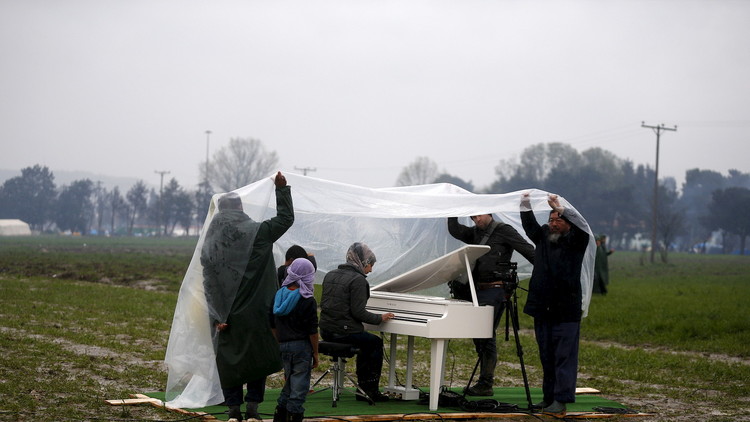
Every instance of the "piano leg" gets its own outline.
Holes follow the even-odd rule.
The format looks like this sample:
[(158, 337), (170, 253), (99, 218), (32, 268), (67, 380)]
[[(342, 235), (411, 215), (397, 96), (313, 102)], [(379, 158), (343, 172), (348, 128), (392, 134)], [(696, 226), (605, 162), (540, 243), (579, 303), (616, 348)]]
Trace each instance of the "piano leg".
[[(408, 336), (407, 345), (407, 365), (406, 380), (405, 384), (407, 391), (413, 389), (413, 383), (412, 385), (413, 377), (413, 363), (414, 341), (414, 336)], [(418, 393), (417, 398), (418, 400)]]
[(440, 389), (443, 381), (443, 371), (445, 359), (447, 343), (446, 339), (432, 339), (431, 343), (430, 388), (429, 411), (436, 411), (438, 407), (438, 402), (440, 393)]
[(404, 386), (395, 385), (396, 378), (397, 350), (397, 334), (391, 333), (388, 386), (383, 391), (403, 400), (418, 400), (420, 391), (412, 386), (413, 372), (414, 336), (408, 336), (407, 353), (406, 381)]
[(388, 384), (388, 390), (393, 390), (395, 386), (395, 382), (396, 376), (395, 372), (396, 370), (396, 364), (397, 342), (397, 334), (391, 332), (390, 345), (389, 373)]

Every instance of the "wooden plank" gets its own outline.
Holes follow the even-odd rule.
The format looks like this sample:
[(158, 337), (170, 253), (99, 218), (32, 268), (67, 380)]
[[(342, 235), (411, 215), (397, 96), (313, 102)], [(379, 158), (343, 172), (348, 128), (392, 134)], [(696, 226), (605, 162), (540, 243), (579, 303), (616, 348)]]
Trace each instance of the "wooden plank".
[(135, 398), (131, 399), (124, 399), (104, 400), (109, 404), (114, 406), (119, 405), (134, 405), (147, 403), (151, 404), (155, 402), (160, 404), (161, 402), (160, 400), (153, 398)]
[(135, 398), (131, 400), (143, 400), (143, 403), (153, 404), (156, 407), (166, 408), (166, 409), (174, 412), (191, 416), (200, 416), (204, 419), (211, 420), (215, 420), (216, 417), (207, 413), (203, 412), (188, 411), (184, 409), (175, 407), (167, 406), (165, 403), (158, 399), (149, 397), (143, 394), (131, 394), (131, 396)]

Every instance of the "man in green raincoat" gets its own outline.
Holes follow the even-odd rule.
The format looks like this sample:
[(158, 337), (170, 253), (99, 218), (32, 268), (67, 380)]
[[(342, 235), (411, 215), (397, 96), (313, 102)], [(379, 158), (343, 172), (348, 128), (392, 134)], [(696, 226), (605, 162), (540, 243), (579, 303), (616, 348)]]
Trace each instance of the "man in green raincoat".
[(235, 193), (228, 193), (218, 200), (218, 211), (209, 225), (201, 252), (201, 262), (203, 266), (204, 287), (212, 329), (212, 335), (219, 377), (230, 419), (242, 420), (241, 410), (243, 387), (247, 383), (247, 391), (244, 400), (247, 404), (245, 419), (260, 419), (257, 409), (259, 403), (263, 401), (266, 377), (282, 369), (278, 344), (273, 336), (268, 319), (268, 310), (273, 302), (276, 289), (276, 268), (272, 252), (274, 243), (292, 226), (294, 219), (291, 191), (284, 176), (279, 171), (274, 178), (277, 216), (262, 222), (255, 222), (243, 211), (240, 197)]
[(596, 248), (593, 292), (596, 293), (606, 295), (609, 282), (608, 257), (610, 255), (615, 251), (612, 249), (607, 249), (606, 242), (606, 235), (600, 235), (596, 237), (597, 250)]

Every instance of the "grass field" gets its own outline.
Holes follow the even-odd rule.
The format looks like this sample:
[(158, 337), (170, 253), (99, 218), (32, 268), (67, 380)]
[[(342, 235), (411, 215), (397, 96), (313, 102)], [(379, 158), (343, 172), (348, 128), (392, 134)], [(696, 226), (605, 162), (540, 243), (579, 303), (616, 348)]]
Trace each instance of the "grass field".
[[(179, 285), (191, 258), (196, 239), (43, 237), (0, 238), (0, 421), (61, 420), (178, 420), (184, 417), (148, 406), (108, 406), (103, 400), (126, 398), (132, 393), (164, 390), (166, 375), (163, 360)], [(647, 420), (706, 420), (725, 421), (750, 420), (750, 257), (671, 254), (669, 264), (641, 264), (637, 253), (617, 252), (610, 257), (611, 281), (609, 295), (593, 297), (589, 316), (582, 324), (579, 386), (600, 389), (604, 396), (641, 411), (658, 415)], [(465, 385), (476, 359), (470, 340), (451, 341), (446, 378), (456, 386)], [(523, 385), (513, 338), (507, 343), (501, 339), (496, 385)], [(521, 315), (521, 341), (531, 386), (540, 386), (540, 370), (529, 317)], [(429, 361), (429, 348), (425, 339), (417, 339), (419, 360)], [(428, 373), (417, 374), (416, 385), (427, 385)], [(280, 386), (280, 377), (271, 377), (269, 386)], [(525, 293), (519, 290), (519, 306), (525, 302)]]

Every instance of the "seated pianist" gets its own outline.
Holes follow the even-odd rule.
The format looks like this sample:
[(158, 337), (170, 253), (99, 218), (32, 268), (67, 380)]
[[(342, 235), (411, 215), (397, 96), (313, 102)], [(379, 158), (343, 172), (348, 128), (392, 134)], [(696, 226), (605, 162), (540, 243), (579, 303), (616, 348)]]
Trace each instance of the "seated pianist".
[[(390, 312), (376, 314), (366, 310), (366, 305), (370, 295), (370, 289), (366, 276), (371, 272), (376, 261), (375, 255), (365, 243), (353, 243), (346, 253), (346, 263), (327, 273), (322, 284), (321, 309), (319, 326), (322, 338), (327, 341), (353, 344), (360, 349), (356, 359), (356, 373), (359, 387), (375, 402), (388, 401), (388, 396), (380, 392), (379, 385), (383, 360), (383, 343), (380, 337), (365, 331), (363, 323), (376, 325), (391, 320), (395, 315)], [(357, 394), (356, 400), (367, 400)]]

